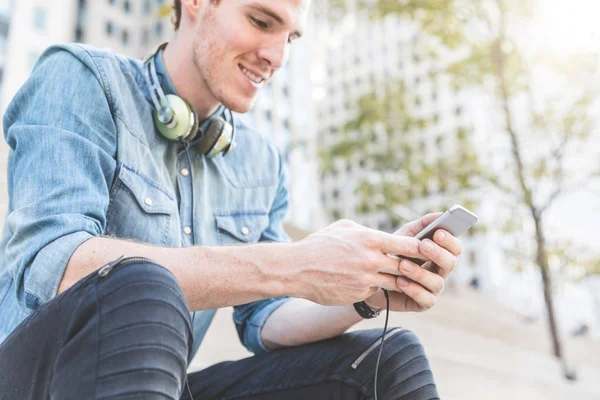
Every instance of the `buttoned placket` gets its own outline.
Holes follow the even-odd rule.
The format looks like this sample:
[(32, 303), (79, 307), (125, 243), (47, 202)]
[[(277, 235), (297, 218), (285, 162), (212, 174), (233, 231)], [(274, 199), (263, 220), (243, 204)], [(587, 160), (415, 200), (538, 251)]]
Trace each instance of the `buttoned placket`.
[[(178, 156), (178, 164), (177, 179), (180, 198), (180, 216), (182, 236), (182, 242), (185, 247), (191, 246), (195, 244), (196, 233), (193, 224), (194, 201), (193, 196), (193, 180), (192, 165), (190, 165), (185, 150), (182, 150)], [(193, 163), (194, 150), (190, 148), (190, 157)]]

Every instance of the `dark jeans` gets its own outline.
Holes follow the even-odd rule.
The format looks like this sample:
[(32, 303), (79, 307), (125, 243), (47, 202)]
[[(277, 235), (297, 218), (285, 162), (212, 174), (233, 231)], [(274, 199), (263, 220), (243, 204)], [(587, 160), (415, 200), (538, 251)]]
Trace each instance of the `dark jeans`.
[[(105, 276), (95, 273), (88, 276), (60, 296), (41, 307), (20, 325), (0, 346), (0, 400), (53, 399), (189, 399), (186, 377), (194, 399), (252, 399), (257, 400), (292, 399), (331, 399), (358, 400), (373, 398), (373, 375), (379, 347), (372, 351), (355, 369), (351, 366), (361, 354), (380, 338), (381, 330), (361, 331), (295, 348), (288, 348), (235, 361), (221, 363), (196, 373), (186, 374), (192, 340), (188, 307), (178, 283), (169, 271), (155, 264), (135, 262), (119, 265)], [(423, 348), (414, 334), (405, 330), (397, 330), (385, 343), (378, 380), (380, 399), (437, 399), (438, 395)]]

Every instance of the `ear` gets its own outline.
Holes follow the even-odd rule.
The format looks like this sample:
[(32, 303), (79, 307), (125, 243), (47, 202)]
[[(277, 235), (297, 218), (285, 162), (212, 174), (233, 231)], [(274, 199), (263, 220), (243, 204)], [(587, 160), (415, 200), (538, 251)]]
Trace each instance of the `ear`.
[(204, 0), (181, 0), (182, 12), (182, 14), (186, 14), (194, 21), (196, 20), (199, 13), (201, 7), (203, 6)]

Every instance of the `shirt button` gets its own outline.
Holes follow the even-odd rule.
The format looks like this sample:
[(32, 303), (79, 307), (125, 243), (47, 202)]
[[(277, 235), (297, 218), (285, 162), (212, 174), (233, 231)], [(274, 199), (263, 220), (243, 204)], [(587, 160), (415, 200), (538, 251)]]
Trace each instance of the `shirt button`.
[(192, 231), (191, 227), (186, 227), (184, 229), (184, 233), (187, 235), (189, 235), (193, 232)]
[(248, 228), (244, 226), (241, 230), (242, 234), (245, 236), (249, 234), (249, 230)]
[(189, 170), (186, 168), (182, 168), (184, 169), (180, 169), (182, 170), (180, 171), (183, 176), (187, 177), (189, 174)]
[(151, 199), (150, 198), (146, 198), (145, 200), (145, 204), (149, 206), (152, 206), (153, 203)]

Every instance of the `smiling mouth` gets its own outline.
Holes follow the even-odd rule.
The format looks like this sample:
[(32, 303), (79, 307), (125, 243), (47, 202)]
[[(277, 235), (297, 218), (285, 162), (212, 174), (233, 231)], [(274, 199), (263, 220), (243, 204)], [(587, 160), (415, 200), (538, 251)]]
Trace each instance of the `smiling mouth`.
[(255, 75), (240, 64), (239, 67), (242, 72), (253, 82), (258, 85), (263, 83), (266, 80), (261, 77)]

